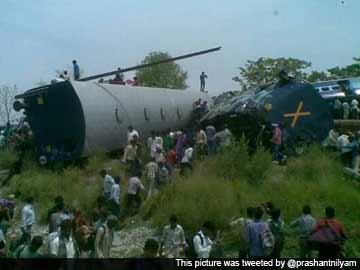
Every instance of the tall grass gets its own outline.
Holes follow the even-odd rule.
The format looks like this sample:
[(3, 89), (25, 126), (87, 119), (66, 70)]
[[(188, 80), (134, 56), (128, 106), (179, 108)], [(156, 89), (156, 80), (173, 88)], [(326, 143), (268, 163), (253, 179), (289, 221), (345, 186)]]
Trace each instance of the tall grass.
[[(303, 156), (295, 160), (290, 160), (287, 167), (273, 166), (268, 152), (262, 150), (249, 157), (241, 151), (246, 150), (241, 143), (232, 146), (233, 152), (229, 150), (220, 154), (220, 156), (202, 163), (191, 177), (179, 180), (172, 186), (167, 187), (164, 191), (148, 201), (143, 210), (144, 216), (150, 216), (152, 221), (159, 226), (164, 225), (171, 214), (175, 214), (188, 233), (194, 233), (202, 224), (207, 219), (214, 221), (217, 225), (224, 228), (235, 217), (244, 216), (246, 208), (250, 206), (258, 206), (262, 203), (270, 201), (282, 210), (282, 218), (288, 223), (293, 219), (300, 216), (303, 205), (308, 204), (312, 207), (314, 216), (319, 218), (324, 216), (324, 208), (330, 205), (335, 207), (338, 219), (343, 222), (350, 235), (350, 239), (346, 245), (346, 251), (349, 256), (360, 256), (360, 221), (359, 217), (360, 201), (360, 192), (358, 186), (347, 179), (343, 175), (341, 166), (332, 155), (318, 147), (313, 147)], [(290, 231), (285, 248), (285, 256), (297, 256), (297, 240), (295, 232)]]
[[(301, 210), (304, 204), (308, 204), (312, 207), (314, 216), (323, 217), (325, 206), (332, 205), (336, 210), (338, 219), (343, 222), (350, 235), (350, 239), (346, 244), (347, 256), (360, 257), (360, 221), (359, 217), (360, 201), (360, 194), (359, 187), (344, 176), (341, 165), (332, 154), (314, 146), (304, 155), (297, 159), (289, 160), (288, 165), (283, 167), (271, 164), (271, 154), (261, 149), (249, 157), (243, 140), (225, 149), (215, 157), (196, 164), (194, 173), (187, 178), (176, 178), (174, 184), (166, 187), (162, 191), (145, 202), (141, 213), (143, 217), (150, 218), (153, 223), (160, 227), (168, 222), (168, 217), (172, 214), (176, 214), (188, 235), (193, 234), (202, 224), (206, 220), (213, 220), (219, 227), (227, 228), (227, 224), (234, 218), (244, 216), (246, 208), (250, 206), (257, 206), (264, 202), (271, 201), (282, 210), (282, 216), (287, 223), (301, 214)], [(52, 171), (39, 168), (36, 164), (25, 157), (21, 175), (16, 175), (11, 179), (8, 192), (19, 194), (21, 199), (31, 196), (35, 198), (37, 215), (44, 222), (48, 208), (52, 205), (53, 198), (58, 195), (62, 195), (69, 206), (81, 209), (85, 214), (89, 214), (95, 204), (97, 195), (101, 194), (102, 180), (98, 174), (102, 168), (108, 169), (113, 176), (118, 175), (125, 179), (124, 166), (117, 160), (108, 160), (104, 153), (99, 152), (90, 157), (84, 168), (69, 167), (62, 170)], [(296, 233), (290, 231), (286, 244), (285, 251), (285, 256), (297, 256), (297, 242)], [(225, 233), (227, 247), (237, 249), (237, 238), (226, 228)], [(122, 190), (125, 190), (126, 181), (122, 181)]]
[(220, 154), (216, 157), (216, 161), (214, 164), (215, 172), (218, 177), (233, 180), (241, 179), (245, 179), (253, 184), (258, 185), (265, 179), (268, 173), (271, 166), (271, 162), (272, 158), (270, 153), (262, 148), (258, 149), (255, 153), (250, 156), (248, 154), (248, 149), (244, 136), (240, 141), (236, 142), (235, 140), (232, 144), (221, 149)]
[(99, 175), (99, 171), (104, 168), (110, 171), (112, 175), (122, 175), (122, 166), (119, 162), (115, 162), (106, 159), (106, 155), (102, 152), (98, 152), (89, 158), (84, 168), (72, 167), (71, 166), (64, 169), (52, 170), (41, 168), (31, 159), (25, 158), (23, 164), (22, 173), (18, 175), (13, 176), (7, 188), (7, 192), (18, 194), (19, 199), (24, 199), (30, 196), (34, 197), (35, 201), (35, 207), (39, 221), (45, 221), (48, 209), (53, 205), (53, 199), (59, 195), (63, 196), (67, 207), (80, 209), (85, 215), (89, 215), (94, 207), (96, 202), (96, 198), (101, 195), (103, 182)]
[(10, 192), (18, 194), (22, 200), (31, 195), (35, 200), (35, 208), (40, 221), (45, 221), (47, 210), (52, 206), (54, 198), (59, 195), (63, 196), (68, 207), (81, 209), (88, 215), (95, 203), (96, 198), (101, 190), (101, 180), (94, 177), (88, 177), (81, 172), (80, 170), (75, 168), (67, 169), (61, 172), (52, 172), (44, 169), (36, 168), (36, 170), (27, 170), (20, 175), (16, 175), (11, 179), (10, 186)]
[(2, 148), (4, 149), (0, 149), (0, 170), (5, 169), (10, 169), (13, 164), (18, 160), (18, 156), (17, 153), (13, 150), (9, 148)]

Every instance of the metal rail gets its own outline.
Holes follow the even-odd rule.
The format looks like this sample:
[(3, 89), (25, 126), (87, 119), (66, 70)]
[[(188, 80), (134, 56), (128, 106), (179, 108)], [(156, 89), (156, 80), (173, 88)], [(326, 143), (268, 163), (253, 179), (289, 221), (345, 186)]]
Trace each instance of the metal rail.
[(165, 63), (179, 60), (192, 57), (201, 55), (206, 54), (217, 51), (221, 49), (221, 47), (217, 47), (210, 49), (201, 51), (188, 54), (175, 57), (152, 63), (139, 65), (123, 69), (99, 74), (79, 79), (78, 81), (86, 81), (93, 80), (121, 73), (123, 73), (148, 67), (155, 65), (161, 64)]

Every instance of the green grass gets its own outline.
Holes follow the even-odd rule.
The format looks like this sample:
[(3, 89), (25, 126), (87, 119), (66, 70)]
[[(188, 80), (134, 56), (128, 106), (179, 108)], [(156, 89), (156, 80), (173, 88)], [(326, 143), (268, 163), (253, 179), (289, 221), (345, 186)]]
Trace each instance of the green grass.
[(14, 162), (16, 162), (18, 158), (17, 154), (12, 150), (9, 148), (2, 148), (4, 149), (0, 149), (0, 170), (5, 169), (10, 169), (10, 168)]
[[(217, 157), (199, 164), (193, 175), (186, 179), (178, 179), (174, 185), (166, 188), (163, 192), (149, 201), (143, 210), (143, 215), (151, 218), (152, 222), (158, 226), (162, 226), (167, 223), (168, 218), (172, 213), (176, 214), (187, 232), (194, 233), (208, 218), (224, 229), (233, 218), (245, 216), (245, 211), (248, 206), (258, 206), (262, 203), (270, 201), (282, 210), (282, 217), (287, 223), (300, 215), (303, 205), (308, 204), (312, 207), (314, 216), (321, 218), (324, 214), (324, 208), (330, 205), (335, 207), (338, 219), (343, 222), (350, 236), (346, 244), (346, 252), (348, 256), (360, 257), (360, 221), (359, 217), (360, 199), (359, 186), (343, 176), (342, 167), (333, 155), (317, 147), (313, 147), (303, 157), (290, 161), (287, 167), (272, 165), (269, 153), (261, 150), (250, 158), (240, 150), (244, 148), (243, 142), (232, 146)], [(284, 256), (297, 256), (297, 240), (295, 231), (290, 231), (284, 251)], [(226, 245), (234, 247), (236, 240), (230, 230), (225, 230), (231, 240)]]
[(89, 213), (90, 209), (94, 206), (96, 198), (100, 192), (101, 188), (101, 179), (93, 177), (88, 177), (81, 171), (75, 168), (67, 169), (61, 172), (52, 172), (44, 169), (36, 168), (36, 170), (28, 170), (19, 175), (13, 177), (10, 182), (10, 192), (19, 194), (21, 199), (31, 196), (35, 198), (35, 206), (37, 214), (41, 221), (45, 221), (47, 210), (52, 206), (54, 197), (58, 195), (63, 196), (67, 205), (71, 207), (82, 209), (87, 213)]
[(45, 169), (38, 166), (33, 157), (25, 157), (23, 162), (22, 173), (14, 176), (9, 182), (9, 186), (5, 187), (5, 193), (17, 194), (18, 199), (23, 200), (30, 196), (34, 197), (35, 201), (35, 207), (38, 220), (45, 223), (48, 209), (53, 206), (53, 201), (55, 197), (59, 195), (63, 197), (67, 207), (71, 208), (80, 209), (88, 218), (96, 204), (97, 197), (102, 194), (103, 180), (99, 174), (101, 169), (107, 169), (112, 176), (120, 176), (122, 180), (121, 187), (123, 192), (128, 184), (125, 180), (125, 166), (118, 160), (109, 160), (104, 152), (98, 151), (82, 163), (81, 167), (70, 166), (64, 169), (59, 165), (56, 170)]

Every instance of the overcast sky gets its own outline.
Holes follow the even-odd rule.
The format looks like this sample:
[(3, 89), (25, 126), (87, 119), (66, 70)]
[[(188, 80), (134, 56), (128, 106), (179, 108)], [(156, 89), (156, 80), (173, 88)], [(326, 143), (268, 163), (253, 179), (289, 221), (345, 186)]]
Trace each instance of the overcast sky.
[(71, 68), (71, 60), (76, 58), (87, 75), (110, 71), (119, 66), (125, 67), (137, 64), (151, 51), (165, 51), (174, 56), (217, 46), (223, 47), (220, 52), (180, 61), (182, 68), (188, 71), (190, 88), (199, 89), (199, 75), (203, 70), (209, 75), (207, 88), (215, 94), (224, 90), (235, 90), (239, 86), (230, 79), (238, 74), (238, 67), (244, 64), (248, 58), (254, 60), (260, 57), (295, 57), (311, 61), (314, 69), (324, 69), (335, 66), (351, 64), (353, 56), (360, 57), (360, 42), (359, 21), (360, 1), (356, 0), (330, 0), (180, 0), (105, 0), (99, 1), (78, 0), (0, 0), (0, 84), (17, 84), (22, 92), (32, 87), (40, 80), (50, 80), (56, 69)]

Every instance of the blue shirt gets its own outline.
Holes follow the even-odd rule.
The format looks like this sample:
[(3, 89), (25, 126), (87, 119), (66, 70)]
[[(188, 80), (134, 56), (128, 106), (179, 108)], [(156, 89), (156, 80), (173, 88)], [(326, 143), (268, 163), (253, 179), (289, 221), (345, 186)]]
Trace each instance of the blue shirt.
[(76, 78), (80, 77), (80, 69), (78, 65), (79, 64), (74, 64), (74, 77)]
[(248, 242), (249, 246), (249, 255), (255, 257), (264, 257), (264, 253), (263, 244), (261, 237), (261, 233), (266, 229), (268, 228), (267, 224), (261, 221), (253, 221), (247, 225), (246, 234), (246, 238)]
[(298, 227), (299, 229), (299, 234), (300, 238), (305, 239), (307, 239), (314, 228), (316, 224), (316, 219), (310, 215), (307, 215), (303, 214), (302, 216), (295, 220), (290, 223), (290, 227)]
[(21, 225), (22, 228), (26, 228), (28, 226), (35, 224), (35, 213), (32, 205), (30, 204), (26, 204), (22, 210), (22, 214)]

